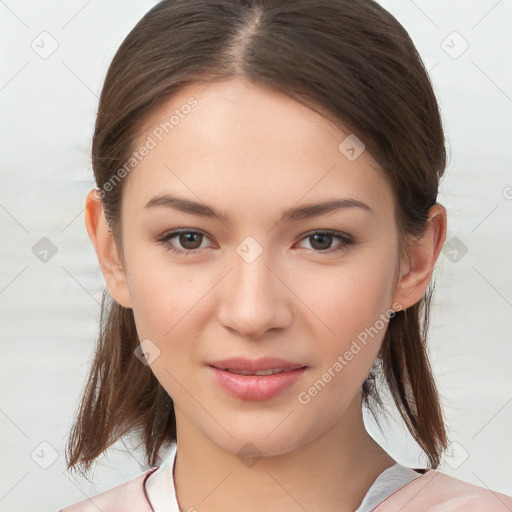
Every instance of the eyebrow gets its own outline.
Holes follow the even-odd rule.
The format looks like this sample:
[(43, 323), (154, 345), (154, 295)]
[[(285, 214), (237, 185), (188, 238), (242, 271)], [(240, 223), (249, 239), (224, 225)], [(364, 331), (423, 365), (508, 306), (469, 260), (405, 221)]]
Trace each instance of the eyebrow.
[[(358, 208), (373, 214), (375, 213), (370, 206), (358, 200), (351, 198), (344, 198), (327, 200), (319, 203), (290, 208), (282, 213), (279, 223), (294, 221), (316, 217), (340, 210), (344, 210), (354, 208)], [(149, 208), (159, 206), (163, 206), (191, 214), (203, 217), (214, 218), (226, 223), (230, 223), (229, 215), (225, 212), (216, 211), (215, 209), (203, 203), (167, 194), (162, 194), (154, 197), (147, 202), (144, 208)]]

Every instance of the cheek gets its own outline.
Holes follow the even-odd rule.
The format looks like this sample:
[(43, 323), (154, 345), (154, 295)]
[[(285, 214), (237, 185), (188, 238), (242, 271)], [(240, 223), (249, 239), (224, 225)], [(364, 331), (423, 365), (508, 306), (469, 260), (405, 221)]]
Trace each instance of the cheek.
[(179, 403), (189, 398), (182, 387), (187, 380), (189, 367), (201, 363), (196, 347), (208, 315), (204, 311), (205, 302), (201, 299), (206, 293), (205, 282), (189, 276), (190, 272), (186, 272), (182, 269), (169, 267), (161, 269), (155, 266), (146, 267), (141, 273), (132, 275), (130, 285), (133, 292), (132, 304), (137, 332), (140, 340), (149, 339), (153, 343), (149, 345), (157, 356), (150, 362), (152, 372), (170, 396)]
[(327, 274), (323, 283), (317, 282), (314, 302), (317, 310), (322, 312), (328, 326), (337, 334), (342, 334), (345, 339), (347, 334), (353, 335), (371, 325), (390, 307), (393, 295), (392, 278), (392, 263), (374, 262), (340, 269), (340, 271)]
[[(343, 373), (344, 377), (336, 379), (340, 382), (346, 378), (356, 382), (365, 378), (377, 355), (388, 325), (393, 292), (392, 281), (392, 261), (374, 260), (357, 265), (326, 276), (323, 283), (316, 280), (316, 299), (312, 300), (315, 306), (311, 308), (317, 317), (316, 324), (322, 326), (322, 335), (315, 336), (318, 353), (323, 355), (319, 358), (320, 366), (320, 373), (335, 365), (341, 355), (342, 373), (338, 364), (332, 370), (337, 376)], [(323, 322), (318, 322), (319, 317)], [(320, 327), (315, 329), (319, 332)]]
[[(323, 421), (328, 423), (337, 419), (342, 411), (346, 410), (354, 396), (358, 393), (370, 370), (377, 356), (388, 325), (390, 311), (388, 279), (381, 275), (365, 273), (354, 275), (349, 279), (340, 279), (336, 288), (332, 294), (325, 294), (323, 301), (323, 318), (330, 329), (322, 328), (323, 336), (315, 335), (316, 345), (315, 353), (319, 354), (316, 365), (312, 370), (311, 374), (297, 398), (299, 403), (305, 407), (304, 412), (312, 414), (314, 410), (323, 415)], [(316, 304), (320, 312), (320, 304)]]
[(127, 279), (130, 296), (139, 336), (161, 340), (186, 313), (193, 306), (193, 302), (197, 302), (197, 293), (194, 289), (198, 284), (192, 285), (191, 280), (192, 273), (177, 265), (172, 265), (164, 249), (146, 239), (140, 243), (127, 232), (126, 241), (126, 262), (128, 270)]
[(164, 371), (162, 367), (167, 368), (172, 372), (180, 371), (184, 361), (191, 364), (201, 355), (196, 352), (196, 346), (201, 337), (201, 333), (211, 316), (211, 308), (208, 301), (208, 295), (218, 279), (210, 273), (200, 272), (198, 268), (193, 266), (187, 268), (183, 265), (171, 265), (164, 255), (151, 256), (151, 250), (142, 255), (142, 251), (134, 251), (128, 264), (130, 270), (128, 279), (136, 327), (140, 340), (149, 339), (157, 346), (162, 357), (151, 366), (155, 373)]
[[(148, 270), (136, 276), (132, 276), (131, 283), (132, 302), (134, 314), (138, 330), (147, 337), (152, 337), (166, 343), (186, 329), (190, 332), (194, 325), (198, 325), (196, 316), (201, 310), (201, 297), (206, 293), (203, 289), (205, 285), (192, 278), (188, 277), (188, 273), (180, 272), (178, 268), (172, 269), (168, 268), (160, 273), (157, 269)], [(195, 323), (190, 323), (192, 317), (196, 318)]]

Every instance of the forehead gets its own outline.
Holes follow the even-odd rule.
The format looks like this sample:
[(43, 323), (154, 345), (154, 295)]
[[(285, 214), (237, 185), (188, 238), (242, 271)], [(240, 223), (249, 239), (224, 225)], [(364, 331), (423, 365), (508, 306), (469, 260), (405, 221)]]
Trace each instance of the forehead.
[(370, 154), (365, 150), (355, 159), (349, 159), (342, 150), (344, 142), (351, 134), (336, 127), (323, 116), (280, 92), (237, 79), (231, 81), (192, 84), (183, 88), (151, 113), (144, 124), (135, 151), (145, 145), (152, 147), (130, 173), (124, 197), (134, 208), (142, 208), (156, 194), (170, 192), (226, 210), (233, 210), (233, 215), (240, 216), (253, 214), (265, 205), (265, 210), (274, 216), (285, 207), (339, 197), (351, 197), (369, 204), (381, 214), (392, 208), (392, 193)]

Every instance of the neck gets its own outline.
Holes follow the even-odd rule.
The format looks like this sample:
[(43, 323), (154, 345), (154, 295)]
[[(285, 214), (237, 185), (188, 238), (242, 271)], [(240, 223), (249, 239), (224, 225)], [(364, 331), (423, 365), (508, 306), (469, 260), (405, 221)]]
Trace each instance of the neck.
[(236, 453), (225, 450), (214, 443), (177, 411), (177, 437), (178, 441), (174, 475), (177, 498), (182, 512), (190, 510), (207, 510), (211, 512), (230, 510), (243, 510), (247, 512), (270, 510), (277, 512), (302, 512), (306, 510), (317, 510), (342, 512), (355, 510), (378, 475), (396, 462), (366, 432), (362, 415), (361, 398), (358, 394), (343, 416), (333, 427), (311, 442), (283, 455), (262, 457), (256, 463), (244, 465)]

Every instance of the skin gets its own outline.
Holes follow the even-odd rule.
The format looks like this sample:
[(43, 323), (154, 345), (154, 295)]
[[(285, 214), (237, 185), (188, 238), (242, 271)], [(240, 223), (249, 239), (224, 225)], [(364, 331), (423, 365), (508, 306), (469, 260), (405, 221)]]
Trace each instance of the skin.
[[(193, 96), (199, 103), (125, 178), (121, 219), (123, 250), (122, 254), (109, 233), (98, 194), (91, 190), (86, 199), (86, 224), (110, 293), (118, 303), (133, 310), (140, 340), (149, 339), (161, 351), (150, 367), (174, 401), (178, 436), (175, 482), (181, 510), (301, 511), (305, 510), (354, 511), (377, 476), (396, 461), (369, 436), (363, 423), (360, 388), (372, 366), (386, 330), (382, 328), (307, 405), (298, 402), (298, 393), (307, 390), (351, 345), (352, 341), (397, 302), (403, 310), (422, 299), (446, 236), (446, 211), (440, 204), (432, 207), (427, 232), (411, 249), (411, 260), (400, 259), (393, 195), (367, 150), (351, 162), (337, 148), (348, 135), (312, 110), (275, 91), (239, 80), (189, 85), (151, 114), (140, 135), (141, 144), (157, 125)], [(267, 401), (246, 401), (227, 394), (211, 377), (205, 364), (216, 359), (236, 356), (251, 358), (274, 356), (307, 364), (308, 370), (292, 388)], [(278, 223), (283, 209), (348, 196), (366, 203), (374, 212), (350, 207), (314, 218)], [(229, 215), (231, 223), (182, 212), (164, 206), (144, 207), (157, 194), (170, 193), (200, 202)], [(160, 235), (184, 228), (205, 233), (192, 239), (172, 238), (175, 247), (196, 252), (188, 256), (172, 253), (156, 240)], [(263, 251), (251, 264), (235, 250), (247, 236), (253, 236)], [(244, 465), (236, 453), (249, 441), (263, 456), (251, 467)], [(353, 236), (354, 243), (347, 245), (337, 238), (315, 241), (312, 235), (326, 229)]]

